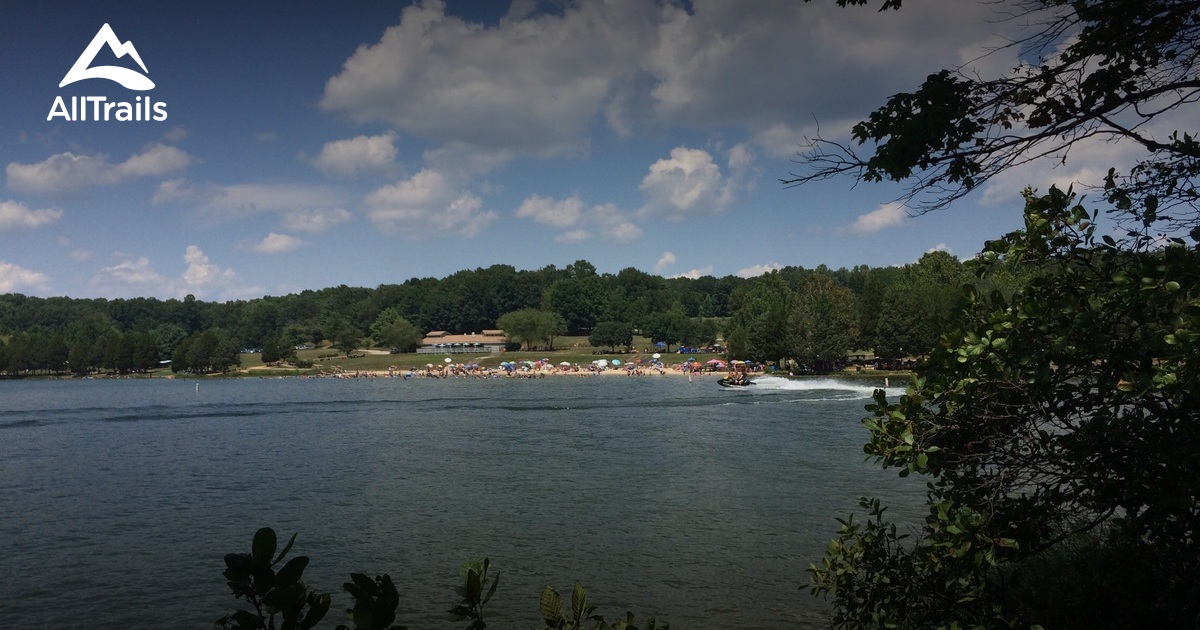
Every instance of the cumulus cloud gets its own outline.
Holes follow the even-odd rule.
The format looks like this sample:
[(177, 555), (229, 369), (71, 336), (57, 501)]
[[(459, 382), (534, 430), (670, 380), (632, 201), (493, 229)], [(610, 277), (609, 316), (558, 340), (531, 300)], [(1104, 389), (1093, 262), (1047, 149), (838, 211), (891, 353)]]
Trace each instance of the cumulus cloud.
[(672, 276), (675, 278), (685, 278), (694, 280), (706, 276), (711, 276), (713, 272), (713, 265), (708, 265), (704, 267), (692, 269), (686, 272)]
[(903, 203), (893, 202), (881, 206), (873, 211), (860, 216), (847, 228), (849, 232), (858, 235), (867, 235), (904, 224), (910, 218)]
[(58, 220), (62, 217), (62, 211), (58, 209), (42, 209), (32, 210), (22, 203), (10, 200), (0, 201), (0, 231), (11, 229), (30, 229), (40, 227)]
[(93, 275), (89, 284), (96, 292), (109, 297), (135, 297), (156, 296), (182, 298), (190, 293), (200, 299), (213, 298), (230, 299), (262, 294), (261, 288), (243, 286), (237, 274), (231, 269), (221, 267), (210, 260), (198, 246), (188, 245), (183, 256), (185, 267), (179, 278), (172, 278), (158, 272), (147, 257), (123, 260), (116, 264), (102, 268)]
[(164, 176), (183, 169), (189, 165), (191, 158), (187, 153), (175, 147), (156, 143), (143, 152), (133, 155), (123, 162), (114, 164), (105, 155), (78, 155), (69, 151), (54, 155), (39, 163), (29, 164), (11, 163), (6, 166), (7, 184), (10, 189), (27, 193), (54, 196), (68, 196), (85, 194), (94, 187), (113, 185), (139, 178)]
[(393, 131), (381, 135), (373, 136), (361, 135), (351, 139), (340, 140), (326, 143), (314, 161), (315, 166), (327, 174), (345, 176), (351, 176), (365, 172), (383, 172), (393, 166), (397, 154), (396, 135)]
[(782, 269), (784, 266), (777, 262), (771, 262), (763, 264), (759, 264), (739, 270), (735, 275), (742, 278), (750, 278), (759, 276)]
[(0, 293), (10, 293), (22, 290), (32, 290), (45, 292), (50, 290), (49, 279), (45, 274), (28, 269), (0, 259)]
[(378, 43), (361, 46), (327, 83), (320, 104), (324, 110), (344, 112), (357, 121), (385, 121), (404, 131), (446, 142), (460, 142), (484, 149), (503, 147), (530, 154), (553, 155), (581, 151), (586, 145), (582, 136), (595, 117), (612, 101), (612, 93), (623, 77), (638, 71), (640, 55), (651, 43), (660, 7), (638, 0), (623, 0), (613, 3), (577, 2), (557, 14), (516, 11), (494, 26), (487, 27), (446, 15), (443, 0), (426, 0), (403, 9), (400, 23), (387, 29)]
[(297, 237), (289, 235), (271, 232), (261, 241), (251, 247), (252, 250), (259, 253), (269, 254), (284, 253), (293, 251), (303, 244), (303, 240)]
[[(438, 143), (457, 143), (485, 150), (505, 149), (524, 155), (559, 155), (587, 150), (587, 134), (598, 123), (625, 137), (640, 127), (690, 126), (711, 129), (740, 128), (770, 141), (772, 155), (796, 140), (783, 141), (778, 124), (798, 131), (818, 118), (823, 123), (863, 109), (862, 102), (874, 102), (918, 83), (932, 67), (951, 67), (980, 56), (980, 42), (1012, 40), (1017, 21), (997, 20), (988, 2), (925, 3), (888, 13), (793, 1), (656, 3), (633, 0), (557, 3), (554, 11), (538, 11), (539, 2), (512, 2), (509, 13), (496, 24), (484, 25), (446, 15), (444, 0), (426, 0), (404, 8), (399, 23), (388, 28), (377, 42), (361, 46), (327, 82), (319, 105), (361, 122), (381, 121)], [(1015, 53), (1007, 49), (973, 66), (983, 69), (1012, 67)], [(795, 63), (818, 58), (821, 63)]]
[(925, 253), (944, 252), (953, 255), (954, 253), (953, 249), (949, 245), (945, 243), (940, 243), (925, 251)]
[(524, 200), (516, 212), (516, 216), (522, 218), (530, 218), (539, 223), (559, 229), (567, 229), (579, 225), (584, 214), (584, 204), (578, 195), (560, 201), (535, 195)]
[(674, 253), (670, 251), (666, 251), (662, 255), (656, 263), (655, 262), (654, 269), (655, 273), (660, 275), (664, 273), (664, 271), (676, 263), (677, 259)]
[(142, 256), (136, 260), (126, 260), (114, 265), (102, 268), (91, 278), (91, 286), (115, 297), (130, 295), (160, 295), (169, 294), (168, 286), (171, 282), (153, 269), (148, 258)]
[(602, 238), (619, 243), (629, 243), (640, 239), (643, 235), (643, 230), (628, 219), (622, 211), (612, 204), (602, 204), (591, 209), (587, 216), (587, 221), (595, 226)]
[(639, 211), (639, 216), (659, 216), (674, 220), (719, 214), (731, 206), (737, 191), (752, 169), (754, 155), (743, 145), (737, 145), (729, 153), (730, 176), (725, 176), (706, 150), (678, 147), (672, 150), (669, 158), (661, 159), (652, 164), (640, 187), (646, 203)]
[(211, 262), (199, 247), (190, 244), (185, 251), (184, 259), (187, 265), (182, 277), (184, 285), (188, 288), (190, 293), (195, 293), (214, 286), (225, 286), (237, 281), (236, 273), (231, 269), (224, 269)]
[(559, 243), (578, 243), (597, 236), (613, 242), (626, 243), (640, 239), (643, 235), (643, 230), (631, 221), (628, 216), (613, 204), (603, 204), (590, 207), (577, 195), (563, 200), (542, 197), (535, 194), (525, 200), (516, 211), (516, 217), (531, 219), (536, 222), (562, 231), (554, 240)]
[(477, 235), (497, 217), (494, 212), (483, 210), (483, 198), (456, 187), (444, 173), (431, 169), (423, 169), (412, 177), (378, 189), (368, 194), (364, 201), (369, 219), (383, 231), (413, 238), (453, 233), (469, 237)]

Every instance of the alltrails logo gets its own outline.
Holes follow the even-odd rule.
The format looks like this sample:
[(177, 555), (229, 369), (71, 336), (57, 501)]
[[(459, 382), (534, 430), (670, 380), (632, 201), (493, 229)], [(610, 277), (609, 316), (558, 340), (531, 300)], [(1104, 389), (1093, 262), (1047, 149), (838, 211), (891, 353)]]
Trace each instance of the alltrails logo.
[[(156, 86), (146, 75), (128, 68), (107, 65), (91, 66), (97, 54), (106, 45), (118, 59), (129, 55), (145, 73), (149, 72), (131, 41), (122, 43), (107, 22), (100, 29), (59, 84), (60, 88), (86, 79), (105, 79), (113, 81), (130, 90), (145, 91), (152, 90)], [(168, 115), (165, 102), (154, 102), (150, 96), (137, 96), (133, 102), (111, 101), (105, 96), (72, 96), (67, 102), (62, 95), (56, 97), (47, 118), (47, 122), (59, 117), (67, 121), (165, 121)]]

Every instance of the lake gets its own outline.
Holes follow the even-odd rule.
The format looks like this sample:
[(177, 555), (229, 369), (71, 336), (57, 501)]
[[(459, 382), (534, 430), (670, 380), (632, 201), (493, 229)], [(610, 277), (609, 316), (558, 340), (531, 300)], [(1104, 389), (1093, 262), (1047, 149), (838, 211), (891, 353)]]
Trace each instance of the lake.
[(577, 578), (605, 617), (653, 614), (678, 629), (712, 627), (743, 629), (824, 627), (824, 604), (806, 593), (807, 568), (837, 531), (835, 518), (856, 510), (857, 496), (874, 495), (894, 506), (889, 513), (914, 521), (922, 510), (923, 484), (863, 461), (861, 420), (874, 382), (764, 378), (745, 391), (719, 388), (714, 378), (650, 377), (549, 378), (539, 379), (307, 379), (0, 381), (0, 617), (8, 627), (205, 628), (237, 606), (222, 578), (224, 553), (248, 552), (255, 529), (271, 525), (283, 541), (298, 532), (292, 555), (310, 555), (307, 583), (333, 595), (333, 606), (321, 628), (343, 623), (350, 598), (341, 588), (351, 572), (390, 573), (400, 592), (399, 622), (413, 629), (466, 627), (447, 618), (460, 564), (486, 555), (501, 574), (499, 591), (486, 610), (491, 628), (541, 628), (537, 601), (542, 587), (550, 583), (566, 598)]

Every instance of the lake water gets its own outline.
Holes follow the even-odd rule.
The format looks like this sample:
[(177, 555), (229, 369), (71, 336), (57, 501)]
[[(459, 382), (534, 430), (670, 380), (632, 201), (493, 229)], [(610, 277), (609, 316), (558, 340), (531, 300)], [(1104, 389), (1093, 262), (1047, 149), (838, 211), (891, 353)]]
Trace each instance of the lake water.
[(205, 628), (237, 607), (222, 577), (224, 553), (248, 551), (254, 530), (271, 525), (283, 540), (298, 531), (292, 555), (311, 556), (306, 582), (334, 597), (323, 628), (342, 623), (350, 598), (340, 588), (351, 572), (391, 573), (401, 595), (399, 622), (414, 629), (466, 627), (447, 618), (460, 563), (487, 555), (501, 574), (499, 591), (486, 610), (490, 628), (539, 628), (538, 594), (547, 583), (566, 596), (577, 578), (606, 617), (653, 614), (677, 628), (721, 627), (738, 629), (824, 627), (823, 604), (806, 593), (807, 569), (837, 530), (834, 519), (856, 509), (857, 496), (879, 496), (904, 518), (917, 518), (922, 486), (863, 461), (864, 430), (859, 422), (874, 384), (765, 378), (749, 390), (720, 389), (713, 378), (634, 377), (531, 380), (348, 380), (288, 379), (80, 381), (1, 381), (0, 399), (0, 617), (9, 628)]

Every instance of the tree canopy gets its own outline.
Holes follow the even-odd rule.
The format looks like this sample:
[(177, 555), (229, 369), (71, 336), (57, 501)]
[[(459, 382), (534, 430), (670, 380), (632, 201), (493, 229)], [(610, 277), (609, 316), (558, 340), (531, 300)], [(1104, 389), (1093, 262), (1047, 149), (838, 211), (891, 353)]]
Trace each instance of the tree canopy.
[[(1035, 25), (1034, 35), (1013, 44), (1027, 61), (1000, 79), (979, 79), (951, 69), (935, 73), (914, 93), (896, 95), (853, 129), (852, 140), (867, 152), (819, 138), (801, 160), (810, 170), (788, 182), (799, 184), (847, 173), (863, 181), (904, 181), (917, 212), (945, 207), (1003, 172), (1048, 156), (1062, 161), (1085, 141), (1106, 140), (1139, 148), (1135, 161), (1093, 183), (1124, 232), (1098, 229), (1099, 210), (1086, 208), (1072, 190), (1025, 191), (1024, 228), (991, 242), (970, 266), (979, 279), (960, 296), (960, 316), (938, 323), (934, 352), (898, 401), (876, 391), (865, 452), (885, 466), (927, 477), (928, 512), (914, 538), (906, 537), (876, 499), (862, 498), (867, 520), (846, 518), (822, 560), (810, 568), (812, 592), (832, 598), (835, 627), (1026, 628), (1196, 627), (1200, 609), (1200, 401), (1195, 384), (1200, 381), (1200, 212), (1195, 184), (1200, 162), (1194, 130), (1171, 127), (1196, 124), (1199, 90), (1200, 2), (1193, 0), (1027, 0), (1004, 4)], [(1013, 270), (1027, 281), (1012, 283)]]
[[(1082, 182), (1102, 189), (1123, 216), (1162, 218), (1164, 226), (1193, 229), (1200, 227), (1197, 180), (1200, 175), (1200, 146), (1196, 126), (1200, 118), (1200, 0), (1017, 0), (996, 3), (1000, 11), (1031, 24), (1027, 36), (1008, 45), (1016, 48), (1022, 63), (1000, 78), (978, 78), (962, 68), (936, 71), (914, 92), (897, 94), (852, 129), (851, 144), (817, 137), (798, 160), (806, 168), (783, 182), (795, 185), (847, 174), (867, 182), (890, 181), (909, 183), (905, 199), (916, 212), (944, 208), (1008, 170), (1043, 158), (1066, 163), (1072, 150), (1087, 142), (1113, 142), (1138, 148), (1138, 156), (1123, 170), (1111, 169), (1103, 181)], [(901, 0), (886, 0), (882, 8), (900, 8)], [(865, 4), (867, 0), (848, 0), (848, 4)]]

